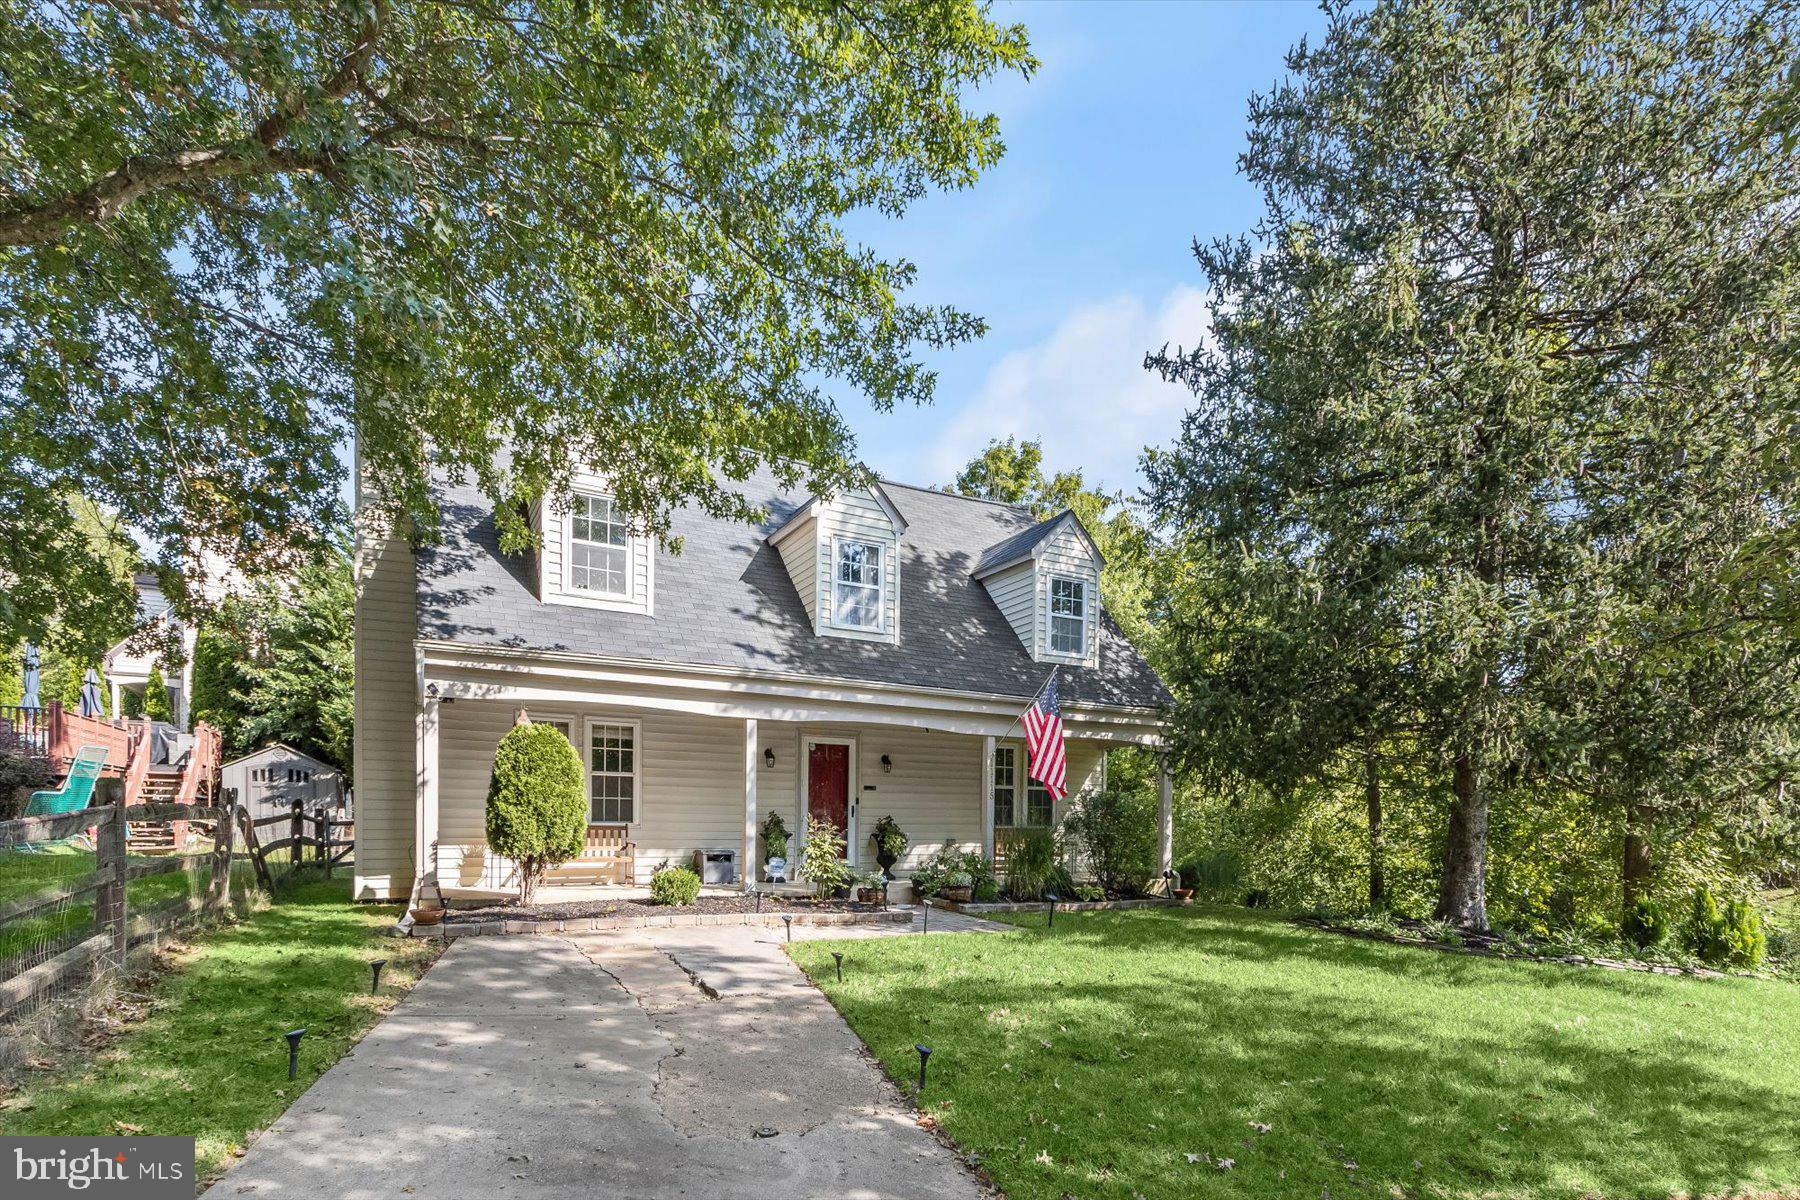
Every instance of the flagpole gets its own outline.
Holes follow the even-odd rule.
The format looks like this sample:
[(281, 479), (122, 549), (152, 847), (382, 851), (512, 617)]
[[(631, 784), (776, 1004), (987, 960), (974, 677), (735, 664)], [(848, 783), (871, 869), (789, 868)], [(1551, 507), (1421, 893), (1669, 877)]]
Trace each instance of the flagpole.
[(1060, 668), (1059, 664), (1053, 666), (1051, 671), (1028, 702), (1026, 710), (1022, 710), (1013, 720), (998, 738), (1005, 739), (1010, 733), (1012, 728), (1022, 720), (1023, 712), (1029, 710), (1041, 696), (1044, 690), (1056, 676)]

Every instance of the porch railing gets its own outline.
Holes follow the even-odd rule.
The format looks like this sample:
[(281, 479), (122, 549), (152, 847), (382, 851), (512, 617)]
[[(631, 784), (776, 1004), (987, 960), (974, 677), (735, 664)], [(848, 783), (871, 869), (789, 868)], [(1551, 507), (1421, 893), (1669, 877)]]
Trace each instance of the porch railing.
[(39, 708), (27, 708), (15, 705), (0, 706), (0, 724), (23, 737), (35, 750), (49, 758), (58, 769), (66, 768), (83, 746), (102, 745), (108, 750), (103, 768), (111, 773), (122, 773), (128, 768), (135, 745), (135, 731), (122, 721), (85, 717), (69, 711), (57, 700)]

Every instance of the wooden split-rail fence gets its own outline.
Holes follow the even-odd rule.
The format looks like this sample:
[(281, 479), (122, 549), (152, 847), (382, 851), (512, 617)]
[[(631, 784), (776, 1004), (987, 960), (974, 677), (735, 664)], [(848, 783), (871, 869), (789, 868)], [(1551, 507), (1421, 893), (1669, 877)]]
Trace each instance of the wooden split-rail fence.
[[(41, 954), (11, 955), (0, 963), (0, 1015), (6, 1015), (123, 963), (130, 946), (190, 922), (210, 910), (223, 911), (231, 903), (232, 820), (228, 811), (208, 805), (178, 803), (147, 805), (102, 804), (75, 812), (0, 822), (0, 851), (19, 852), (23, 847), (92, 835), (94, 843), (92, 868), (0, 904), (0, 937), (68, 908), (91, 903), (92, 919), (73, 931), (59, 930), (44, 935)], [(127, 823), (135, 821), (178, 821), (213, 829), (213, 846), (178, 852), (155, 860), (135, 859), (127, 854)], [(131, 882), (142, 877), (186, 869), (192, 859), (203, 859), (211, 869), (203, 892), (169, 899), (133, 912), (128, 897)]]
[[(34, 1006), (57, 993), (71, 990), (123, 965), (130, 947), (230, 907), (233, 899), (233, 858), (248, 858), (257, 880), (274, 896), (278, 877), (288, 879), (301, 867), (319, 866), (327, 876), (352, 853), (352, 822), (324, 812), (306, 812), (297, 803), (289, 814), (252, 821), (247, 810), (188, 803), (134, 804), (103, 803), (72, 813), (0, 822), (0, 854), (18, 854), (27, 847), (92, 836), (92, 867), (0, 904), (0, 947), (12, 932), (23, 931), (30, 950), (0, 953), (0, 1018)], [(142, 822), (179, 822), (194, 830), (212, 830), (212, 846), (177, 846), (174, 852), (152, 859), (128, 853), (128, 825)], [(128, 899), (131, 882), (148, 876), (186, 870), (193, 861), (202, 859), (209, 872), (202, 888), (134, 910)], [(57, 922), (58, 913), (91, 905), (91, 920)], [(265, 842), (259, 832), (277, 826), (283, 836)], [(117, 781), (103, 781), (103, 790), (118, 794)], [(85, 867), (77, 857), (56, 858)]]
[[(305, 866), (318, 866), (329, 879), (336, 865), (349, 856), (353, 848), (353, 821), (332, 816), (328, 810), (308, 811), (296, 800), (289, 813), (252, 820), (243, 805), (236, 809), (237, 821), (246, 849), (259, 881), (273, 894), (275, 890), (275, 872), (278, 867), (288, 876)], [(263, 841), (258, 830), (282, 827), (285, 835), (270, 841)]]

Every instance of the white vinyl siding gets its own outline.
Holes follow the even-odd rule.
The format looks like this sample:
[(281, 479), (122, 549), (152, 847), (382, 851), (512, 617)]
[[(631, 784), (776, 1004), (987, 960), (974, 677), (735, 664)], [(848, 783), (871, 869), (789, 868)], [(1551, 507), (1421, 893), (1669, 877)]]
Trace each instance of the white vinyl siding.
[[(898, 595), (900, 584), (899, 535), (885, 508), (869, 491), (860, 489), (847, 492), (820, 506), (815, 539), (815, 603), (812, 607), (816, 634), (877, 641), (897, 641), (899, 637)], [(882, 566), (880, 617), (874, 628), (845, 625), (836, 619), (836, 556), (838, 544), (847, 540), (878, 547)]]
[[(1084, 540), (1071, 520), (1053, 535), (1038, 555), (1037, 570), (1038, 589), (1036, 609), (1040, 616), (1033, 644), (1039, 660), (1097, 665), (1095, 629), (1098, 623), (1099, 590), (1098, 567)], [(1084, 644), (1079, 652), (1060, 651), (1053, 644), (1049, 618), (1052, 602), (1052, 582), (1057, 579), (1072, 580), (1083, 584), (1081, 601), (1085, 629)]]
[(1035, 564), (1029, 560), (984, 579), (984, 585), (1024, 646), (1033, 647), (1036, 641), (1037, 585)]
[(785, 536), (779, 541), (779, 550), (792, 582), (806, 610), (808, 622), (816, 627), (819, 620), (819, 601), (817, 581), (818, 559), (816, 544), (817, 522), (815, 517), (809, 515), (793, 529), (782, 531)]
[[(896, 872), (906, 874), (946, 843), (979, 851), (982, 837), (982, 737), (862, 724), (815, 725), (762, 720), (758, 730), (758, 823), (771, 811), (781, 812), (791, 831), (798, 832), (798, 766), (804, 737), (855, 738), (859, 844), (851, 848), (856, 862), (867, 867), (874, 862), (867, 835), (882, 814), (894, 815), (911, 843)], [(742, 844), (744, 726), (741, 720), (672, 713), (577, 707), (572, 714), (584, 729), (588, 722), (635, 725), (637, 740), (638, 819), (632, 830), (641, 882), (662, 862), (688, 864), (695, 849), (740, 849)], [(495, 746), (511, 725), (516, 704), (465, 700), (441, 706), (439, 871), (445, 888), (506, 887), (507, 865), (490, 861), (485, 852), (485, 799)], [(1055, 807), (1058, 820), (1081, 790), (1099, 786), (1100, 745), (1073, 739), (1067, 743), (1070, 797)], [(892, 769), (883, 771), (881, 756), (888, 755)], [(768, 764), (764, 750), (774, 750), (775, 764)]]
[(356, 801), (354, 893), (359, 900), (405, 897), (411, 889), (415, 806), (415, 744), (417, 712), (417, 681), (413, 647), (416, 617), (414, 555), (407, 535), (375, 517), (369, 483), (359, 468), (356, 531), (354, 624), (354, 751), (356, 767)]

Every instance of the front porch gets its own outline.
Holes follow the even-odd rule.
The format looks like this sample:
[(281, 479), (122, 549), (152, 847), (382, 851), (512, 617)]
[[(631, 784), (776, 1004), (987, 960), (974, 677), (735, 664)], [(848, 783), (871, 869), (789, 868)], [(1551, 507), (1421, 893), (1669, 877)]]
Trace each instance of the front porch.
[[(1022, 734), (1015, 720), (1026, 702), (1009, 698), (888, 695), (866, 687), (854, 693), (808, 685), (713, 683), (688, 689), (664, 679), (615, 680), (642, 670), (596, 667), (578, 681), (549, 676), (538, 663), (504, 674), (466, 664), (437, 666), (427, 660), (415, 742), (417, 793), (412, 854), (453, 904), (515, 895), (510, 863), (487, 852), (484, 801), (495, 748), (521, 708), (535, 721), (554, 724), (568, 735), (586, 767), (593, 823), (622, 829), (633, 846), (634, 886), (583, 881), (555, 887), (560, 899), (647, 896), (651, 873), (663, 864), (691, 866), (696, 851), (732, 853), (737, 879), (729, 891), (765, 887), (760, 823), (778, 812), (791, 832), (788, 885), (771, 885), (782, 891), (805, 892), (794, 880), (809, 814), (824, 810), (846, 833), (848, 862), (857, 870), (878, 871), (871, 832), (884, 815), (897, 821), (910, 843), (892, 872), (900, 880), (946, 845), (992, 858), (1011, 830), (1059, 823), (1081, 796), (1105, 786), (1107, 749), (1159, 740), (1156, 715), (1066, 710), (1068, 795), (1057, 802), (1028, 784)], [(1162, 867), (1170, 866), (1172, 834), (1166, 778), (1160, 820)]]

